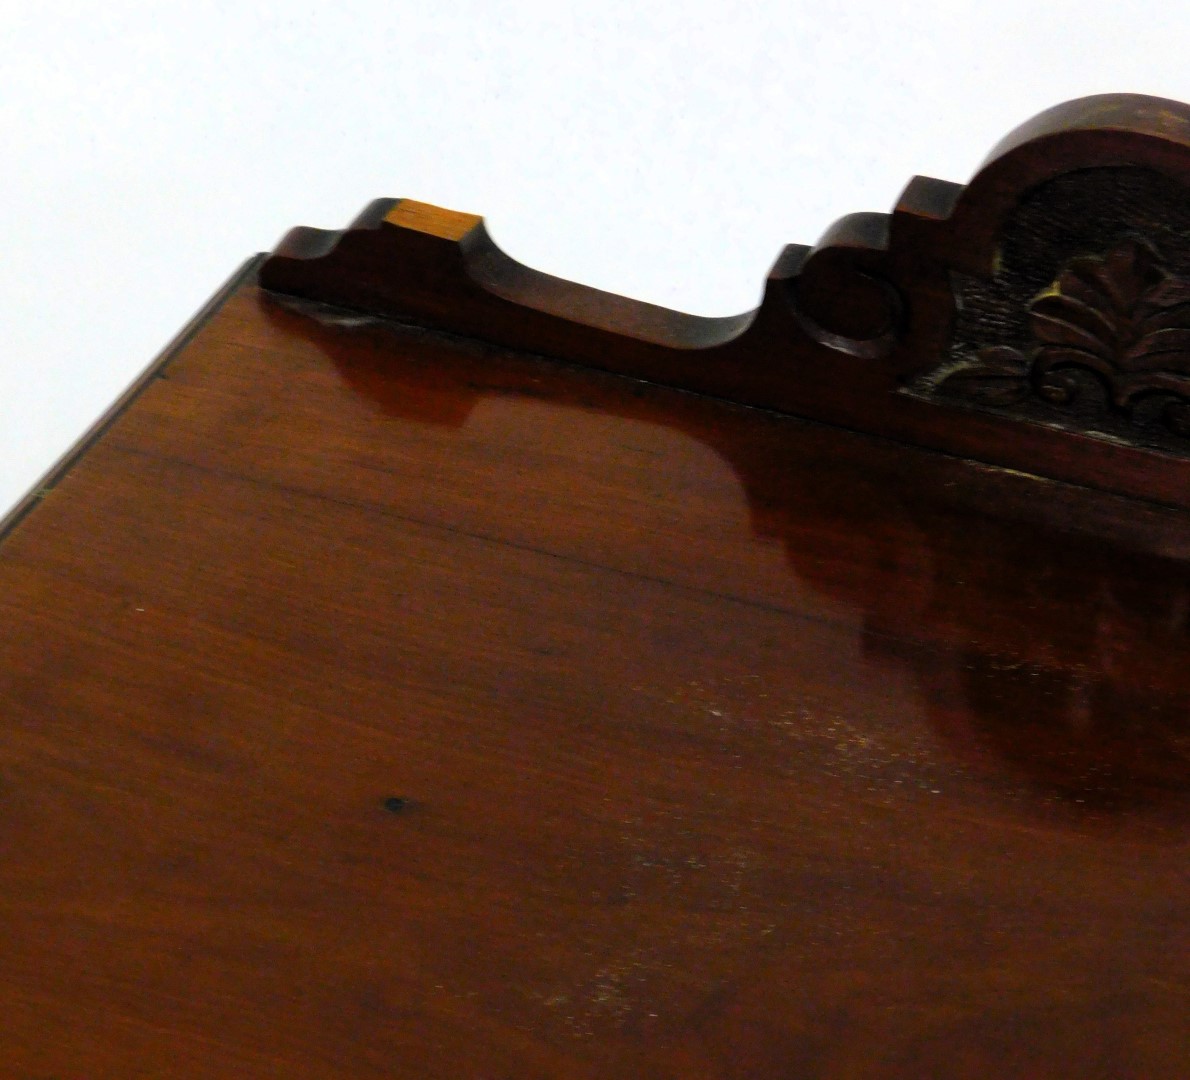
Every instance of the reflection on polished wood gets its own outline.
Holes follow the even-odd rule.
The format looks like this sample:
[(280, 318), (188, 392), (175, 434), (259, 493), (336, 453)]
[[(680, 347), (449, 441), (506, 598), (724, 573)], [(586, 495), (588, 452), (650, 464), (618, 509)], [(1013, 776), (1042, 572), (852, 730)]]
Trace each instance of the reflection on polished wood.
[(0, 730), (0, 1075), (18, 1077), (723, 1077), (1181, 1077), (1190, 1073), (1187, 879), (1190, 743), (1190, 516), (654, 386), (263, 296), (249, 277), (19, 521), (0, 547), (4, 723)]

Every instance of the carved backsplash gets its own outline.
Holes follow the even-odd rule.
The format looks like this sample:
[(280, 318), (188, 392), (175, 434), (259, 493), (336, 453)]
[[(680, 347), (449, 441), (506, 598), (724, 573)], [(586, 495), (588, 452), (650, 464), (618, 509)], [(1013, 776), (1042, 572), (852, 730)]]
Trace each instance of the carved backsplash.
[(1190, 195), (1176, 182), (1146, 169), (1104, 166), (1064, 175), (1029, 191), (1002, 232), (995, 273), (990, 281), (954, 274), (956, 318), (948, 361), (911, 383), (910, 393), (960, 403), (1064, 429), (1095, 433), (1127, 443), (1190, 454)]
[(346, 230), (293, 229), (258, 271), (264, 295), (326, 304), (747, 406), (802, 417), (987, 463), (1190, 510), (1190, 104), (1136, 95), (1100, 95), (1056, 106), (1023, 123), (997, 144), (965, 186), (919, 175), (908, 184), (891, 214), (850, 213), (831, 225), (814, 246), (787, 244), (769, 273), (756, 311), (716, 318), (686, 315), (560, 280), (518, 263), (498, 248), (479, 217), (439, 210), (410, 200), (376, 199)]

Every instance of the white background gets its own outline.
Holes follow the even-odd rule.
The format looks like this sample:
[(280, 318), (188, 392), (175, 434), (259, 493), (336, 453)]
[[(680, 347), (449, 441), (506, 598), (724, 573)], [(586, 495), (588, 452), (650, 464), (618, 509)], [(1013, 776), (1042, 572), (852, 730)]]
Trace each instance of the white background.
[(888, 210), (914, 172), (964, 182), (1000, 136), (1049, 104), (1095, 92), (1132, 91), (1190, 100), (1189, 16), (1174, 5), (1018, 2), (875, 4), (752, 0), (715, 4), (686, 0), (388, 3), (36, 3), (18, 7), (10, 0), (0, 10), (0, 510), (15, 502), (106, 407), (241, 261), (297, 223), (340, 228), (373, 196), (408, 196), (484, 215), (497, 242), (523, 263), (589, 284), (704, 315), (750, 309), (772, 260), (785, 242), (813, 242), (833, 218), (854, 210)]

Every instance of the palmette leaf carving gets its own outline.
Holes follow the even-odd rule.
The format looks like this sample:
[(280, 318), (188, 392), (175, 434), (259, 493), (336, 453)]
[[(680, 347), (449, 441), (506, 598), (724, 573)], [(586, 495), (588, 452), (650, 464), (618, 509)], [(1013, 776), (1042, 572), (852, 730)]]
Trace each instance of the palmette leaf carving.
[(1009, 346), (992, 346), (981, 350), (974, 361), (966, 363), (947, 376), (941, 384), (947, 389), (984, 405), (1001, 406), (1015, 404), (1026, 399), (1030, 395), (1029, 365), (1025, 355), (1019, 350)]
[(1077, 372), (1092, 372), (1104, 386), (1109, 404), (1126, 414), (1142, 395), (1161, 395), (1169, 398), (1161, 417), (1168, 429), (1190, 437), (1190, 281), (1172, 274), (1152, 245), (1140, 240), (1126, 240), (1100, 256), (1083, 255), (1070, 260), (1050, 286), (1033, 299), (1028, 308), (1028, 327), (1032, 342), (1026, 350), (1001, 345), (986, 347), (949, 373), (938, 385), (945, 391), (986, 406), (1008, 406), (1035, 396), (1056, 406), (1070, 405), (1079, 395), (1081, 383)]

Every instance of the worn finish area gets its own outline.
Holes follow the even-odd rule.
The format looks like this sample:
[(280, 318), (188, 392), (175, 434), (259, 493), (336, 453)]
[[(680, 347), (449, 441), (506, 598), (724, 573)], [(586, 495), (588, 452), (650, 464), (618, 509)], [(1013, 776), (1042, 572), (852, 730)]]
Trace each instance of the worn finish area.
[(268, 299), (249, 276), (10, 530), (0, 549), (0, 926), (0, 1076), (28, 1078), (552, 1078), (935, 1077), (1172, 1078), (1190, 1075), (1187, 838), (1190, 821), (1190, 515), (414, 328)]

